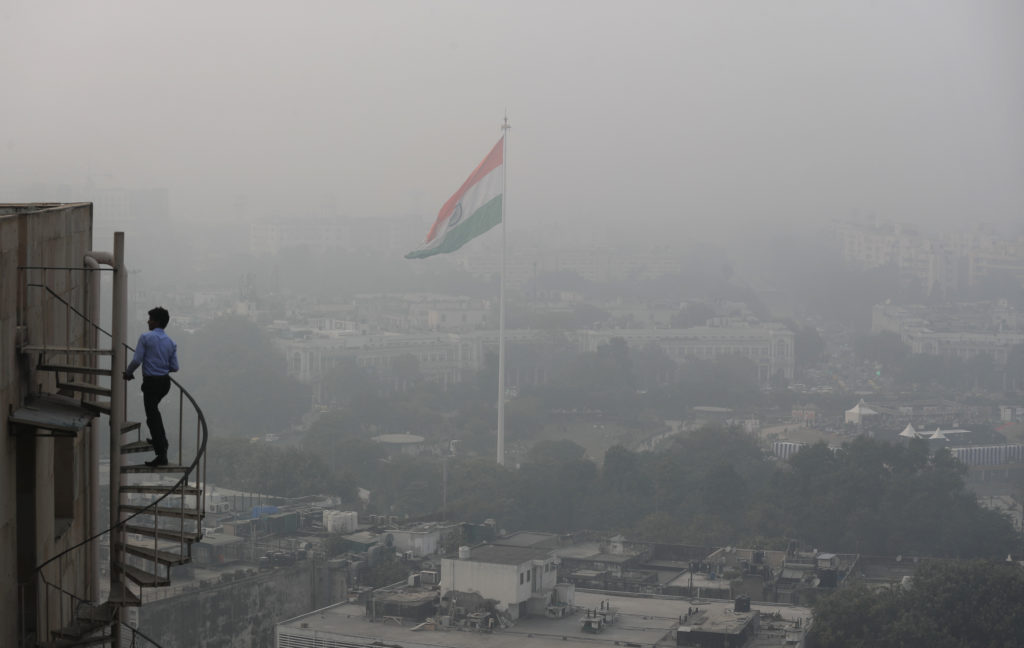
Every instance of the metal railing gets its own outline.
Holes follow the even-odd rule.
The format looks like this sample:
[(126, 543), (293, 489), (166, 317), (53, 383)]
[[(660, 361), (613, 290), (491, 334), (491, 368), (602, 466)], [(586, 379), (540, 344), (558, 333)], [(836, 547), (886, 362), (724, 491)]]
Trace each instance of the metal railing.
[[(31, 617), (35, 616), (35, 639), (37, 643), (51, 643), (55, 631), (75, 623), (80, 612), (88, 606), (97, 607), (79, 595), (68, 590), (67, 583), (72, 581), (79, 592), (85, 592), (84, 566), (90, 563), (86, 551), (113, 531), (126, 529), (133, 520), (152, 518), (152, 525), (146, 525), (152, 541), (152, 553), (139, 556), (144, 561), (151, 562), (154, 580), (159, 576), (161, 568), (160, 558), (176, 545), (182, 564), (190, 558), (191, 544), (202, 537), (201, 519), (205, 516), (206, 451), (208, 432), (204, 414), (192, 395), (177, 381), (171, 378), (171, 383), (178, 391), (178, 414), (177, 427), (179, 468), (183, 473), (174, 484), (162, 489), (157, 485), (134, 484), (129, 486), (154, 488), (148, 493), (154, 497), (140, 509), (129, 514), (121, 513), (109, 527), (78, 542), (39, 564), (35, 569), (37, 588), (33, 596), (22, 595), (23, 630)], [(37, 288), (64, 307), (63, 337), (59, 335), (60, 326), (53, 321), (54, 304), (42, 299), (31, 305), (41, 310), (42, 344), (32, 345), (21, 339), (22, 351), (73, 355), (105, 353), (94, 343), (98, 332), (111, 338), (111, 333), (103, 329), (83, 311), (89, 298), (98, 300), (99, 294), (87, 295), (83, 286), (82, 309), (76, 307), (50, 286), (47, 277), (50, 271), (63, 272), (65, 286), (71, 294), (72, 271), (93, 272), (110, 270), (94, 268), (55, 268), (34, 266), (19, 268), (19, 272), (38, 271), (42, 273), (42, 281), (18, 281), (26, 289), (19, 294), (19, 325), (25, 325), (28, 300), (27, 289)], [(186, 400), (195, 416), (195, 455), (188, 466), (181, 466), (184, 451)], [(126, 576), (122, 572), (118, 579), (123, 592), (109, 592), (108, 608), (141, 603), (141, 585), (139, 595), (131, 594)], [(118, 546), (110, 545), (108, 569), (122, 571), (127, 565), (127, 539)], [(154, 641), (133, 627), (131, 645), (158, 645)], [(112, 474), (109, 479), (118, 481), (118, 511), (123, 507), (121, 476)], [(109, 380), (123, 380), (118, 370), (111, 366)], [(177, 508), (159, 505), (176, 496)], [(120, 448), (124, 438), (121, 430), (111, 430), (111, 434), (117, 434)], [(166, 580), (169, 581), (172, 564), (165, 564)], [(34, 598), (36, 606), (28, 613), (29, 598)], [(187, 517), (194, 521), (194, 529), (188, 531)], [(177, 529), (165, 522), (170, 518), (177, 522)], [(195, 498), (195, 506), (185, 506), (189, 498)], [(98, 591), (89, 594), (95, 600), (100, 600)], [(75, 321), (82, 328), (73, 333)], [(74, 340), (81, 340), (81, 346), (72, 345)], [(98, 482), (89, 484), (91, 488), (99, 488)], [(111, 625), (119, 615), (114, 614), (110, 621)], [(63, 345), (55, 338), (64, 337)], [(141, 422), (137, 432), (141, 438)], [(119, 582), (112, 582), (113, 590)]]

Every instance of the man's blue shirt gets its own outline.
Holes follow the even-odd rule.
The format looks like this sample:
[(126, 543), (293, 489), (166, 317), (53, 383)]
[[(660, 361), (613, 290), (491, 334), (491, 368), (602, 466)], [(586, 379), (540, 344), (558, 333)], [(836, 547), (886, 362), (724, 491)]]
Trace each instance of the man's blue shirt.
[(141, 364), (143, 376), (161, 376), (180, 370), (176, 354), (176, 344), (167, 336), (162, 328), (155, 328), (141, 335), (135, 350), (134, 356), (126, 371), (128, 374), (132, 374)]

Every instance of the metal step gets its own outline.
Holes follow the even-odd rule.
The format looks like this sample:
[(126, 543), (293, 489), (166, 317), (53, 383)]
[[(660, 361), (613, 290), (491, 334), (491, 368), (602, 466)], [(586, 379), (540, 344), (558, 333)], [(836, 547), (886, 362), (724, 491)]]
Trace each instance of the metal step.
[(50, 363), (42, 364), (37, 365), (37, 370), (44, 371), (66, 372), (72, 374), (83, 374), (105, 376), (113, 375), (111, 369), (87, 366), (64, 364), (52, 364)]
[(153, 448), (151, 444), (145, 441), (139, 441), (123, 444), (120, 447), (120, 452), (124, 454), (153, 451)]
[(160, 587), (170, 585), (170, 581), (169, 576), (161, 576), (127, 565), (122, 565), (120, 568), (128, 578), (137, 584), (143, 587)]
[(137, 421), (125, 421), (121, 428), (121, 433), (124, 434), (133, 431), (141, 429), (141, 422)]
[(87, 383), (82, 383), (75, 381), (58, 381), (57, 386), (58, 390), (68, 390), (76, 392), (94, 394), (102, 396), (111, 396), (111, 388)]
[[(162, 484), (129, 484), (127, 485), (121, 485), (119, 490), (123, 493), (137, 493), (161, 495), (172, 490), (170, 485)], [(174, 494), (194, 497), (202, 494), (202, 490), (194, 486), (186, 486), (172, 489)]]
[(87, 409), (94, 411), (100, 414), (105, 414), (109, 415), (111, 411), (110, 401), (83, 401), (82, 406)]
[(191, 558), (189, 555), (184, 555), (152, 548), (151, 547), (128, 543), (124, 545), (124, 551), (128, 554), (136, 556), (152, 562), (158, 563), (162, 565), (181, 565), (190, 562)]
[[(67, 625), (57, 630), (53, 631), (54, 638), (71, 640), (75, 641), (90, 638), (96, 632), (105, 628), (110, 623), (96, 620), (91, 620), (75, 619)], [(82, 645), (77, 643), (69, 645)]]
[(114, 605), (120, 606), (137, 607), (141, 606), (141, 597), (132, 592), (125, 584), (118, 582), (111, 584), (111, 589), (108, 595), (108, 602)]
[(152, 467), (144, 464), (135, 464), (131, 465), (121, 465), (121, 472), (134, 474), (143, 473), (163, 473), (167, 474), (172, 473), (182, 473), (188, 470), (188, 467), (174, 464), (170, 464), (165, 466)]
[(202, 534), (196, 531), (185, 531), (161, 528), (157, 529), (150, 527), (134, 525), (126, 525), (124, 528), (126, 533), (133, 533), (147, 537), (156, 537), (162, 539), (177, 541), (193, 542), (197, 542), (201, 540)]
[(101, 633), (90, 636), (76, 639), (72, 638), (58, 637), (50, 644), (50, 648), (85, 648), (91, 646), (107, 646), (111, 645), (112, 639), (110, 635), (105, 633)]
[(112, 622), (115, 612), (114, 606), (109, 601), (96, 605), (89, 603), (81, 603), (76, 615), (78, 619), (87, 620), (98, 620), (107, 623)]
[(120, 506), (121, 511), (132, 513), (141, 513), (144, 515), (149, 515), (158, 516), (162, 518), (181, 518), (193, 520), (198, 520), (204, 518), (201, 512), (190, 507), (179, 508), (163, 507), (159, 506), (149, 508), (146, 506), (126, 504)]

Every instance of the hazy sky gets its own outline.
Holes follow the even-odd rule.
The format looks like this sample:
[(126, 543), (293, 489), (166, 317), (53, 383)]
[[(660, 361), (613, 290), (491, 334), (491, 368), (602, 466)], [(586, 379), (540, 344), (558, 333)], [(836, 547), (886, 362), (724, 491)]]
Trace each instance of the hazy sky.
[(242, 195), (255, 215), (301, 213), (332, 197), (343, 213), (356, 216), (415, 214), (430, 219), (498, 138), (503, 113), (510, 116), (510, 226), (621, 225), (713, 229), (720, 234), (751, 223), (789, 224), (866, 214), (918, 222), (1024, 221), (1024, 2), (976, 0), (611, 2), (525, 1), (137, 2), (0, 0), (0, 151), (0, 187), (32, 182), (83, 184), (90, 174), (99, 185), (170, 188), (174, 217), (213, 218)]

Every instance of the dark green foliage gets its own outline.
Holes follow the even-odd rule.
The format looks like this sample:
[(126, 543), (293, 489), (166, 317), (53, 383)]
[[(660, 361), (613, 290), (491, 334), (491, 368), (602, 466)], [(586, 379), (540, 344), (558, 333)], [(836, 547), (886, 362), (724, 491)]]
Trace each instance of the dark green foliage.
[(1024, 572), (1015, 564), (987, 562), (948, 562), (928, 561), (916, 568), (909, 590), (897, 587), (874, 592), (861, 585), (841, 589), (819, 600), (814, 607), (814, 622), (807, 642), (808, 648), (898, 648), (908, 646), (924, 646), (940, 648), (1007, 648), (1019, 646), (1024, 633), (1024, 616), (1019, 608), (1024, 596)]
[(622, 338), (614, 338), (607, 344), (600, 346), (596, 352), (580, 354), (570, 361), (555, 378), (554, 384), (545, 391), (548, 403), (559, 403), (562, 408), (613, 411), (621, 415), (635, 415), (637, 408), (636, 388), (628, 346)]
[(943, 452), (930, 459), (923, 443), (906, 448), (859, 438), (835, 455), (822, 444), (802, 450), (790, 461), (791, 470), (777, 475), (773, 482), (775, 496), (787, 513), (785, 535), (839, 550), (874, 555), (928, 555), (954, 557), (995, 557), (1005, 554), (1014, 541), (1013, 531), (1005, 519), (980, 507), (963, 485), (963, 466)]
[[(489, 458), (449, 460), (447, 513), (453, 519), (497, 518), (504, 528), (561, 531), (586, 528), (628, 532), (631, 537), (661, 542), (716, 545), (735, 544), (740, 538), (793, 538), (834, 551), (878, 555), (921, 555), (951, 557), (1004, 557), (1016, 544), (1015, 533), (1006, 519), (979, 506), (962, 482), (963, 467), (944, 452), (929, 459), (923, 444), (910, 449), (859, 438), (837, 454), (820, 444), (800, 451), (786, 467), (767, 460), (754, 439), (734, 429), (704, 428), (656, 453), (635, 453), (619, 446), (609, 449), (600, 469), (583, 457), (581, 447), (564, 441), (538, 444), (517, 470), (495, 466)], [(393, 512), (424, 513), (432, 499), (419, 492), (423, 488), (440, 493), (439, 473), (401, 462), (387, 467), (402, 476), (384, 485), (374, 503), (396, 507)], [(419, 466), (433, 464), (420, 458)]]
[(899, 334), (887, 331), (861, 336), (854, 340), (854, 351), (858, 359), (862, 361), (876, 363), (888, 366), (895, 365), (910, 354), (910, 348), (902, 342)]
[(791, 320), (785, 320), (785, 324), (794, 334), (794, 358), (797, 372), (820, 364), (825, 358), (825, 344), (817, 330), (812, 326), (800, 326)]
[(356, 486), (354, 480), (345, 473), (334, 470), (321, 456), (293, 447), (282, 447), (259, 443), (252, 443), (243, 439), (214, 439), (209, 444), (208, 481), (232, 489), (287, 497), (298, 497), (313, 494), (337, 496), (353, 504), (356, 498)]

